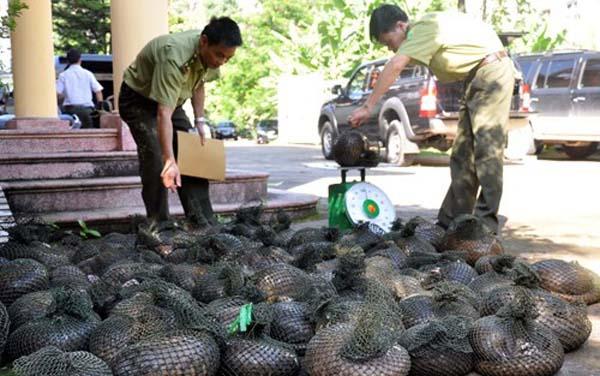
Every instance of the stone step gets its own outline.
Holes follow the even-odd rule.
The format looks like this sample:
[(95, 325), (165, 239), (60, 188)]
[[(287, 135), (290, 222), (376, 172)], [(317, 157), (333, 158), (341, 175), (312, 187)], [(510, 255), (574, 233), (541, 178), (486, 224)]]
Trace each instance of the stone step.
[[(62, 212), (50, 212), (39, 215), (42, 220), (58, 224), (62, 227), (77, 227), (77, 221), (83, 220), (88, 227), (100, 230), (101, 232), (116, 231), (130, 231), (135, 217), (142, 217), (146, 215), (144, 206), (133, 206), (108, 209), (85, 210)], [(283, 190), (269, 189), (266, 198), (263, 202), (266, 219), (271, 215), (281, 210), (289, 214), (292, 219), (304, 218), (316, 214), (316, 209), (318, 197), (306, 194), (293, 193)], [(226, 216), (234, 214), (242, 205), (258, 204), (259, 200), (251, 203), (213, 203), (213, 208), (216, 214)], [(170, 206), (170, 214), (176, 218), (182, 218), (184, 212), (180, 204)]]
[(138, 174), (138, 160), (136, 151), (112, 151), (108, 152), (65, 152), (41, 154), (37, 153), (0, 154), (0, 178), (5, 181), (20, 180), (32, 180), (85, 178), (119, 176), (134, 176)]
[[(14, 181), (1, 183), (13, 213), (17, 217), (38, 215), (42, 213), (124, 208), (143, 206), (140, 177), (135, 176), (110, 177), (87, 179), (67, 179)], [(212, 181), (210, 187), (211, 201), (215, 204), (229, 204), (242, 203), (266, 198), (268, 173), (236, 171), (227, 171), (226, 181)], [(170, 205), (179, 204), (178, 194), (169, 193)]]
[(122, 150), (122, 141), (119, 129), (107, 128), (105, 129), (65, 130), (55, 129), (28, 129), (24, 130), (20, 129), (13, 130), (7, 129), (0, 130), (0, 149), (3, 154), (16, 154), (26, 152), (30, 153), (33, 152), (43, 154), (67, 152), (104, 151)]

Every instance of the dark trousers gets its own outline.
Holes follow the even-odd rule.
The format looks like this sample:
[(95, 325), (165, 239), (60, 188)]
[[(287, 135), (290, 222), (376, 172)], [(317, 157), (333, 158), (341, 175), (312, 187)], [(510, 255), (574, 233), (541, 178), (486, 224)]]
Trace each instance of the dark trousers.
[(64, 105), (63, 108), (63, 113), (71, 115), (76, 115), (80, 120), (82, 124), (81, 128), (94, 128), (94, 126), (92, 118), (92, 114), (95, 109), (93, 107), (73, 105)]
[(512, 62), (507, 58), (481, 67), (466, 80), (464, 96), (461, 101), (457, 133), (453, 144), (450, 162), (451, 183), (438, 214), (439, 223), (446, 226), (460, 214), (476, 214), (494, 232), (498, 231), (498, 213), (503, 187), (503, 155), (512, 94), (514, 86), (514, 76)]
[[(162, 182), (160, 175), (163, 168), (162, 153), (158, 138), (157, 127), (157, 103), (137, 93), (123, 82), (121, 86), (119, 97), (119, 113), (130, 129), (137, 146), (140, 174), (143, 186), (142, 195), (148, 218), (152, 220), (165, 220), (169, 218), (168, 199), (168, 193)], [(187, 218), (197, 224), (202, 225), (215, 223), (214, 215), (209, 196), (209, 183), (207, 179), (185, 176), (181, 175), (181, 185), (177, 191)], [(177, 157), (177, 138), (176, 131), (188, 131), (193, 128), (182, 107), (177, 107), (172, 115), (173, 131), (173, 147), (175, 156)]]

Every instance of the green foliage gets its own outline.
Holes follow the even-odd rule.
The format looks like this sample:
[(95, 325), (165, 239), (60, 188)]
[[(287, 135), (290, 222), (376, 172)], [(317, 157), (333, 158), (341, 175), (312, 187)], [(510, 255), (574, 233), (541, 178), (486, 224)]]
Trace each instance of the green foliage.
[(93, 237), (100, 238), (101, 236), (100, 232), (94, 229), (92, 229), (88, 228), (86, 223), (82, 220), (79, 220), (78, 223), (81, 229), (79, 233), (79, 234), (82, 238), (86, 239), (89, 237)]
[(109, 54), (111, 50), (110, 25), (110, 0), (52, 0), (53, 23), (55, 36), (54, 41), (55, 53), (64, 55), (69, 48), (77, 48), (83, 53), (94, 53)]
[(541, 52), (554, 49), (561, 45), (564, 42), (566, 34), (566, 30), (563, 30), (555, 36), (553, 37), (547, 35), (547, 25), (544, 26), (540, 34), (536, 37), (532, 46), (531, 47), (531, 52)]
[(17, 19), (24, 10), (29, 8), (27, 4), (24, 3), (20, 0), (9, 0), (8, 5), (7, 14), (1, 17), (0, 18), (0, 38), (8, 38), (11, 31), (15, 31)]

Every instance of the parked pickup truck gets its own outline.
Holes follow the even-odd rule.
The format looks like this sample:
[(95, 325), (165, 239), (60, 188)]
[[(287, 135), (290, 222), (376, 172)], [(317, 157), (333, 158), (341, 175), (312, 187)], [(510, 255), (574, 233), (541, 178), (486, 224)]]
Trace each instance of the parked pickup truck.
[[(444, 152), (450, 148), (455, 137), (458, 120), (459, 101), (462, 96), (463, 82), (443, 84), (437, 81), (427, 68), (419, 65), (409, 65), (401, 73), (395, 82), (376, 105), (371, 117), (360, 128), (370, 139), (381, 141), (387, 162), (402, 165), (409, 165), (421, 148), (433, 147)], [(346, 86), (336, 85), (331, 92), (337, 96), (323, 105), (321, 109), (318, 126), (324, 158), (332, 159), (332, 146), (339, 134), (349, 128), (348, 117), (350, 113), (364, 103), (373, 89), (375, 83), (388, 59), (383, 59), (362, 64), (353, 73)], [(511, 107), (509, 130), (528, 127), (528, 87), (516, 79)]]

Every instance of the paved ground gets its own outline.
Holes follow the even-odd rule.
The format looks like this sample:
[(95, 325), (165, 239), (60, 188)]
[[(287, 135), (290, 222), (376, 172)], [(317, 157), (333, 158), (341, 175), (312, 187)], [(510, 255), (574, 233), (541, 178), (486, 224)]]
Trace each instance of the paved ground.
[[(600, 175), (600, 153), (585, 161), (570, 161), (559, 152), (544, 152), (540, 158), (530, 157), (519, 163), (508, 163), (505, 167), (504, 194), (500, 212), (504, 223), (501, 236), (507, 252), (532, 259), (557, 258), (576, 261), (600, 274), (600, 204), (598, 184)], [(304, 225), (316, 226), (325, 225), (327, 186), (339, 181), (339, 174), (334, 163), (323, 160), (319, 147), (310, 146), (258, 145), (246, 142), (227, 142), (227, 164), (229, 168), (267, 171), (271, 174), (269, 182), (272, 186), (297, 192), (314, 194), (323, 198), (319, 217)], [(448, 166), (424, 166), (398, 167), (383, 165), (368, 173), (367, 180), (383, 189), (396, 207), (399, 216), (407, 220), (416, 214), (433, 220), (450, 182)], [(600, 303), (589, 308), (589, 315), (594, 325), (591, 337), (583, 348), (567, 356), (565, 364), (559, 375), (566, 376), (600, 375)]]

